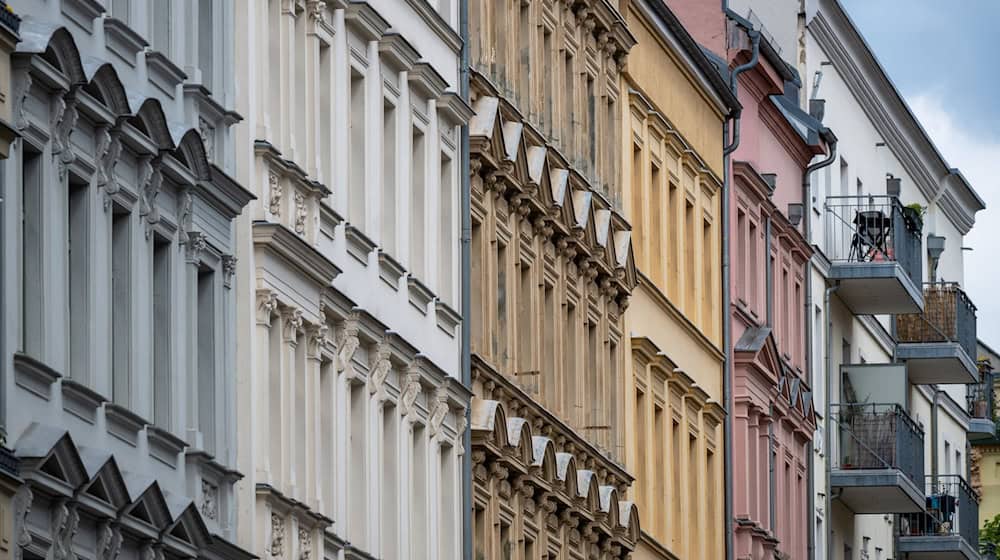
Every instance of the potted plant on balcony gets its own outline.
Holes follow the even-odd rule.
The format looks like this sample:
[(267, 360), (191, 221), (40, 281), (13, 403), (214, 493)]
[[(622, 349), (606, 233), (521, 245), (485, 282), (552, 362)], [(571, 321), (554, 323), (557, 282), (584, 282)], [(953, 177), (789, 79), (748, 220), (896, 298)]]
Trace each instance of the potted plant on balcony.
[(918, 233), (922, 231), (923, 219), (927, 208), (917, 203), (912, 203), (903, 207), (902, 210), (903, 216), (907, 226), (912, 231)]

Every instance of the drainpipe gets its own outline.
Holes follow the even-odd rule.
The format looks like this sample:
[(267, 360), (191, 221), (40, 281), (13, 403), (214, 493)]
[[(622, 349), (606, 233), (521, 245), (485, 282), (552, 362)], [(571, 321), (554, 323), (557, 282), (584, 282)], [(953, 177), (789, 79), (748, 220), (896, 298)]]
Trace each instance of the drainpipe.
[[(939, 473), (938, 463), (939, 459), (938, 438), (938, 417), (940, 409), (940, 402), (939, 398), (942, 391), (935, 386), (933, 399), (931, 421), (930, 419), (931, 427), (931, 473), (932, 480), (936, 480), (936, 478)], [(946, 461), (950, 458), (946, 457)]]
[[(827, 327), (825, 335), (825, 369), (824, 373), (825, 383), (825, 414), (824, 447), (826, 453), (825, 470), (825, 486), (826, 490), (825, 503), (825, 513), (827, 520), (827, 549), (826, 558), (834, 558), (832, 539), (830, 535), (832, 524), (832, 493), (830, 485), (833, 456), (832, 449), (832, 433), (834, 429), (832, 418), (832, 398), (833, 382), (831, 370), (832, 366), (832, 338), (833, 320), (830, 308), (831, 295), (838, 289), (839, 285), (835, 284), (826, 288), (824, 298), (824, 310), (827, 320)], [(811, 513), (810, 517), (814, 517)]]
[[(811, 220), (811, 188), (810, 177), (813, 172), (831, 165), (835, 161), (837, 152), (837, 139), (831, 133), (828, 142), (830, 153), (828, 157), (807, 167), (802, 179), (803, 205), (803, 231), (805, 239), (808, 245), (813, 246)], [(808, 525), (809, 529), (807, 537), (808, 558), (812, 560), (816, 559), (815, 524), (815, 473), (814, 444), (810, 441), (807, 451), (808, 455), (807, 484), (809, 488), (808, 499)], [(813, 334), (812, 262), (813, 256), (806, 262), (805, 281), (806, 299), (804, 316), (805, 330), (805, 339), (810, 346), (805, 353), (806, 360), (805, 367), (808, 375), (812, 377), (813, 353)], [(825, 448), (829, 457), (829, 447)], [(825, 422), (829, 421), (827, 416)]]
[[(462, 184), (460, 200), (461, 212), (461, 314), (463, 321), (461, 332), (460, 366), (463, 385), (471, 392), (472, 386), (471, 373), (471, 329), (469, 324), (471, 316), (471, 193), (469, 128), (467, 123), (461, 127), (461, 170)], [(473, 554), (472, 531), (471, 429), (471, 403), (466, 409), (465, 432), (463, 436), (462, 479), (462, 517), (463, 521), (462, 552), (464, 560), (472, 560)], [(459, 33), (462, 40), (460, 68), (460, 96), (468, 104), (470, 97), (469, 79), (468, 14), (468, 0), (459, 0)]]
[[(723, 229), (722, 250), (722, 279), (724, 368), (723, 375), (723, 396), (726, 412), (724, 420), (725, 480), (725, 510), (726, 560), (734, 560), (733, 530), (733, 509), (732, 402), (732, 365), (730, 279), (730, 259), (729, 248), (730, 226), (730, 177), (731, 155), (739, 145), (739, 132), (740, 112), (738, 111), (725, 122), (723, 127), (724, 143), (729, 141), (730, 121), (733, 128), (733, 141), (729, 144), (724, 146), (722, 216)], [(750, 61), (734, 69), (731, 74), (730, 87), (736, 96), (739, 74), (749, 70), (758, 64), (760, 33), (752, 29), (747, 31), (752, 41), (752, 55)]]

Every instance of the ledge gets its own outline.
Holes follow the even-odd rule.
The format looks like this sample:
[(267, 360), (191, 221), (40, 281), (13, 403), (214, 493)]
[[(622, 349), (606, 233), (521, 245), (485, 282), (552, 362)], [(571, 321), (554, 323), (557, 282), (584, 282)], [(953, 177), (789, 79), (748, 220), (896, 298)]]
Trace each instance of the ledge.
[(104, 26), (105, 40), (107, 48), (120, 57), (124, 62), (133, 68), (136, 64), (138, 53), (148, 47), (148, 42), (125, 23), (117, 18), (112, 17), (104, 20)]
[(408, 70), (419, 60), (420, 55), (408, 41), (401, 35), (395, 32), (384, 34), (379, 43), (379, 48), (380, 58), (387, 59), (399, 70)]
[(379, 39), (382, 35), (389, 27), (388, 22), (375, 10), (366, 2), (359, 2), (351, 1), (348, 5), (346, 10), (345, 19), (350, 29), (360, 34), (365, 39), (369, 41)]
[(460, 53), (463, 43), (462, 39), (441, 15), (425, 0), (406, 0), (408, 5), (414, 10), (446, 45), (456, 54)]
[(104, 404), (107, 429), (108, 433), (114, 436), (133, 447), (138, 446), (138, 434), (149, 422), (125, 407), (117, 404), (109, 402)]
[(465, 124), (469, 122), (475, 113), (471, 106), (467, 103), (456, 93), (448, 90), (437, 99), (436, 104), (439, 114), (452, 124), (456, 126)]
[(426, 315), (428, 306), (435, 298), (434, 293), (422, 282), (412, 275), (407, 276), (408, 295), (410, 303), (422, 314)]
[[(93, 23), (96, 18), (101, 16), (104, 11), (102, 4), (96, 0), (62, 0), (61, 5), (61, 11), (67, 18), (76, 23), (89, 34), (93, 33), (94, 27)], [(6, 20), (11, 14), (5, 10), (2, 10), (4, 14), (0, 15), (0, 19)], [(18, 28), (14, 26), (15, 32)]]
[(71, 414), (92, 425), (96, 423), (98, 410), (108, 399), (82, 384), (70, 379), (64, 379), (62, 383), (63, 409)]
[(148, 425), (146, 428), (150, 455), (172, 469), (176, 469), (178, 456), (187, 447), (187, 443), (183, 440), (177, 437), (168, 431), (153, 425)]
[(344, 218), (325, 202), (320, 202), (320, 232), (330, 239), (334, 239), (337, 226), (344, 222)]
[(253, 223), (253, 236), (254, 246), (272, 251), (321, 286), (329, 286), (341, 271), (335, 264), (289, 229), (283, 225), (270, 222), (258, 221)]
[(448, 84), (430, 64), (425, 62), (420, 62), (413, 65), (412, 69), (408, 72), (408, 80), (409, 84), (425, 95), (431, 98), (436, 98), (442, 95), (447, 88)]
[(15, 383), (22, 388), (38, 396), (47, 401), (51, 399), (51, 386), (63, 376), (42, 362), (23, 353), (15, 353), (13, 359), (15, 378)]
[(366, 266), (368, 265), (368, 255), (377, 248), (375, 243), (370, 240), (361, 230), (349, 223), (345, 226), (345, 236), (347, 248), (347, 252), (353, 257)]
[(380, 278), (396, 292), (399, 288), (399, 281), (406, 272), (405, 268), (388, 253), (383, 250), (378, 250), (379, 272)]
[(451, 337), (455, 337), (457, 328), (462, 322), (462, 318), (460, 314), (440, 299), (441, 298), (435, 298), (435, 309), (437, 324), (439, 328)]
[(174, 98), (177, 86), (183, 83), (187, 76), (182, 69), (175, 64), (164, 54), (158, 51), (151, 51), (146, 54), (146, 61), (149, 78), (152, 82), (171, 98)]

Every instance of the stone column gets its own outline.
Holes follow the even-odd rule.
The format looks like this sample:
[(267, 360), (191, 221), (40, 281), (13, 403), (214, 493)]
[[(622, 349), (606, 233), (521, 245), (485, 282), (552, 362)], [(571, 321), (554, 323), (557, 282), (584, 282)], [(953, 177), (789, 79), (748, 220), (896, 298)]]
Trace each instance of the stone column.
[(296, 473), (298, 445), (302, 445), (301, 434), (295, 433), (295, 416), (299, 405), (296, 401), (295, 385), (303, 370), (297, 362), (296, 357), (299, 335), (303, 327), (302, 310), (286, 306), (282, 311), (282, 343), (281, 347), (282, 361), (280, 371), (281, 411), (278, 415), (282, 437), (281, 460), (281, 483), (287, 493), (297, 499), (301, 498)]
[(276, 294), (268, 289), (259, 289), (256, 293), (255, 363), (257, 367), (251, 383), (251, 398), (256, 404), (256, 414), (253, 414), (253, 429), (257, 436), (251, 443), (261, 451), (252, 455), (257, 464), (256, 479), (271, 485), (275, 485), (271, 461), (273, 451), (270, 447), (272, 440), (270, 432), (272, 428), (272, 412), (269, 405), (269, 378), (273, 373), (270, 366), (272, 362), (271, 349), (272, 328), (281, 326), (272, 324), (272, 319), (276, 315), (278, 304)]

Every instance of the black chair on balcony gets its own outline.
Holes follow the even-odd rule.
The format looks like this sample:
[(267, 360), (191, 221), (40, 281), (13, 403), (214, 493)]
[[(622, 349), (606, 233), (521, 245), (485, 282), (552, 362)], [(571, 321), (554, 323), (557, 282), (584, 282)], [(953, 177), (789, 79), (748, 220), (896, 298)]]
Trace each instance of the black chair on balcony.
[(889, 254), (887, 243), (891, 229), (891, 220), (880, 210), (856, 211), (853, 221), (855, 229), (852, 239), (848, 260), (859, 262), (869, 262), (880, 259), (885, 259)]

